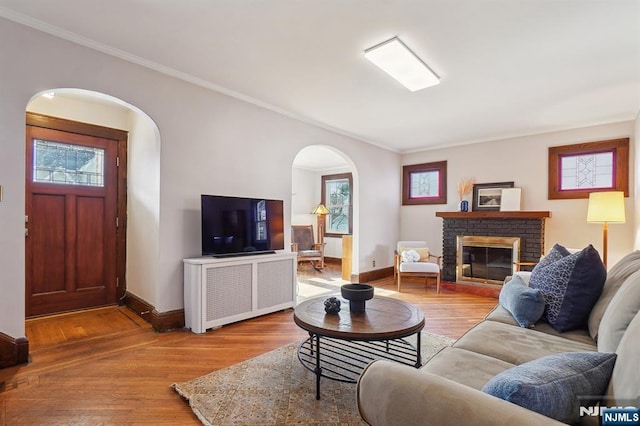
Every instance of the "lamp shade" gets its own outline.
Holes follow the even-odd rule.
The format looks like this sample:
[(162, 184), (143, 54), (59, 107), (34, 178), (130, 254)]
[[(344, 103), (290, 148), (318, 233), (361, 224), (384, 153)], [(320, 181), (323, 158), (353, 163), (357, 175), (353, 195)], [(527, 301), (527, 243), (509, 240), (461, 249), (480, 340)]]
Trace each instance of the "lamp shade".
[(322, 204), (319, 204), (312, 212), (312, 214), (321, 215), (325, 215), (330, 213), (328, 209)]
[(587, 215), (587, 222), (604, 223), (602, 222), (613, 223), (625, 223), (624, 191), (606, 191), (604, 192), (593, 192), (589, 194), (588, 210)]

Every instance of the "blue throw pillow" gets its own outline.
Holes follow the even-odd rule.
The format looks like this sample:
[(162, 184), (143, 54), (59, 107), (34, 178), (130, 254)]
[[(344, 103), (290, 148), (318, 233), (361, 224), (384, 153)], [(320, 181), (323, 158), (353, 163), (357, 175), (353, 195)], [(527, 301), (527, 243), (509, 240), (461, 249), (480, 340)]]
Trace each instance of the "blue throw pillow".
[(511, 280), (504, 284), (499, 296), (499, 302), (514, 318), (521, 327), (530, 328), (541, 318), (545, 308), (545, 300), (541, 291), (527, 286), (520, 276), (515, 275)]
[(606, 269), (597, 251), (594, 246), (590, 245), (579, 252), (567, 255), (533, 270), (529, 283), (529, 287), (539, 289), (544, 296), (546, 305), (543, 317), (556, 330), (562, 332), (586, 326), (590, 312), (600, 296), (606, 277)]
[(579, 396), (603, 395), (606, 391), (616, 359), (616, 354), (612, 353), (586, 352), (571, 352), (546, 356), (503, 371), (494, 377), (483, 387), (482, 391), (489, 394), (529, 409), (562, 422), (574, 424), (579, 420)]

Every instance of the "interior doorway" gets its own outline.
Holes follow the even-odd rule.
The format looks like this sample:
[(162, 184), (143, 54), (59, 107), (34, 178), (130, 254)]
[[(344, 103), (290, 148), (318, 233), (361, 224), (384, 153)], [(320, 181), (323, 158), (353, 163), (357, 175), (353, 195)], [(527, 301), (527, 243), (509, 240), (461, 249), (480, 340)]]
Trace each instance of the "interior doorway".
[[(51, 88), (36, 94), (30, 99), (26, 107), (27, 117), (49, 117), (45, 119), (37, 119), (27, 124), (42, 128), (60, 130), (75, 134), (115, 140), (126, 140), (118, 149), (119, 166), (118, 170), (117, 223), (114, 219), (118, 235), (116, 239), (116, 303), (127, 303), (131, 295), (151, 306), (158, 306), (160, 293), (158, 289), (160, 229), (160, 161), (161, 141), (159, 128), (151, 117), (135, 105), (107, 94), (78, 88)], [(59, 125), (72, 121), (79, 129), (60, 128)], [(113, 135), (113, 131), (121, 133)]]
[(120, 130), (110, 129), (38, 114), (27, 113), (26, 142), (25, 246), (26, 250), (26, 317), (32, 317), (118, 303), (120, 282), (124, 283), (124, 270), (126, 239), (126, 158), (127, 132)]
[[(329, 223), (325, 216), (319, 216), (313, 213), (316, 208), (327, 199), (327, 193), (322, 194), (325, 184), (323, 177), (347, 174), (351, 176), (349, 187), (351, 205), (344, 208), (350, 213), (351, 226), (345, 235), (349, 237), (350, 255), (353, 260), (358, 258), (359, 209), (359, 180), (355, 166), (348, 156), (333, 147), (321, 145), (311, 145), (300, 150), (292, 162), (292, 184), (291, 225), (301, 225), (312, 226), (316, 242), (320, 239), (324, 244), (324, 261), (325, 267), (320, 270), (314, 269), (309, 262), (301, 262), (298, 269), (298, 301), (313, 297), (339, 292), (341, 285), (350, 282), (349, 277), (358, 272), (358, 262), (352, 261), (348, 271), (342, 271), (343, 249), (343, 235), (336, 233), (333, 228), (327, 229)], [(323, 232), (323, 239), (319, 238), (318, 232)], [(332, 205), (326, 206), (331, 210)]]

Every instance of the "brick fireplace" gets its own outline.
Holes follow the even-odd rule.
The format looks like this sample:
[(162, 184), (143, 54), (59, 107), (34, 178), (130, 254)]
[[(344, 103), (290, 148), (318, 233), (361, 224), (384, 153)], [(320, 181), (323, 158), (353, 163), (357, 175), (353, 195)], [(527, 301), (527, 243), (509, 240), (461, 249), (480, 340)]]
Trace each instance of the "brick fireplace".
[[(527, 212), (519, 211), (517, 212), (437, 212), (435, 216), (443, 218), (443, 259), (442, 280), (452, 282), (459, 282), (458, 275), (458, 266), (459, 238), (475, 236), (482, 237), (519, 238), (518, 248), (519, 252), (516, 257), (521, 262), (537, 262), (544, 251), (545, 220), (551, 216), (548, 211), (535, 211)], [(489, 281), (490, 285), (500, 281)]]

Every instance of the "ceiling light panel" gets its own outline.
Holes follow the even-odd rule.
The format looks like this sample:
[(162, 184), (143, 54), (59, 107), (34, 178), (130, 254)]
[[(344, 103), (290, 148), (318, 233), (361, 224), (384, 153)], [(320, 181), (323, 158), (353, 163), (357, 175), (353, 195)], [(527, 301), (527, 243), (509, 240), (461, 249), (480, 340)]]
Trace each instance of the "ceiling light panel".
[(380, 44), (368, 49), (364, 53), (366, 58), (372, 62), (399, 82), (412, 92), (428, 87), (439, 84), (439, 77), (398, 38), (395, 37)]

